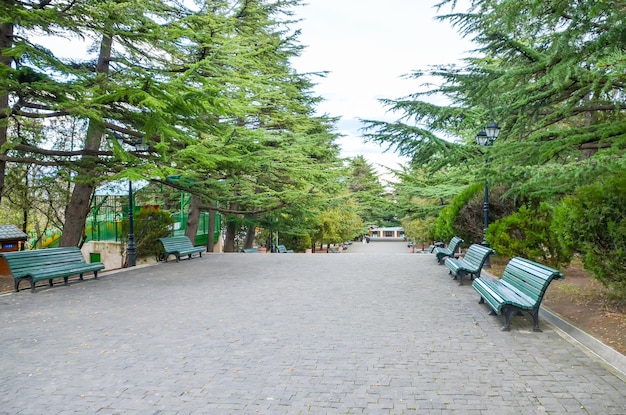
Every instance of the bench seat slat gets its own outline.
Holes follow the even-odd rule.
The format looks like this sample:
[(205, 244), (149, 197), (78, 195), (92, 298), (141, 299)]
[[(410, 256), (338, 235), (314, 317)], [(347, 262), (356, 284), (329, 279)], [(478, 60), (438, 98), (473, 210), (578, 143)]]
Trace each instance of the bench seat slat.
[(481, 276), (479, 284), (483, 286), (493, 300), (495, 300), (496, 313), (500, 314), (503, 305), (512, 305), (529, 310), (533, 308), (536, 302), (534, 299), (518, 291), (515, 287), (511, 286), (505, 281), (489, 279)]
[(466, 275), (470, 275), (470, 278), (479, 277), (483, 266), (489, 256), (495, 254), (495, 251), (491, 248), (476, 244), (472, 244), (463, 257), (458, 259), (451, 257), (446, 258), (444, 263), (450, 270), (450, 274), (454, 275), (454, 279), (459, 279), (459, 285), (463, 285), (463, 280)]

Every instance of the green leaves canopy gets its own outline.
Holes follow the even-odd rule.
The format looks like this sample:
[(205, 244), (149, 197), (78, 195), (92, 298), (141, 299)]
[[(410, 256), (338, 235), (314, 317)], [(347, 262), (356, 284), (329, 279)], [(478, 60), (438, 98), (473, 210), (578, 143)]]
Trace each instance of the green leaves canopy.
[[(185, 2), (152, 0), (148, 1), (10, 2), (2, 3), (2, 34), (17, 33), (0, 53), (0, 94), (8, 97), (0, 105), (9, 139), (0, 137), (3, 160), (21, 163), (31, 160), (73, 170), (76, 187), (65, 216), (79, 221), (79, 226), (64, 232), (78, 234), (87, 204), (86, 198), (97, 183), (122, 175), (135, 179), (142, 177), (172, 185), (166, 178), (174, 175), (183, 178), (175, 186), (202, 196), (206, 203), (219, 202), (220, 208), (240, 212), (258, 212), (313, 202), (329, 189), (340, 163), (334, 134), (330, 132), (334, 119), (313, 116), (318, 97), (311, 95), (312, 81), (292, 70), (289, 60), (300, 52), (296, 33), (289, 29), (290, 9), (300, 1), (209, 1)], [(19, 127), (23, 118), (37, 119), (46, 127), (49, 119), (85, 121), (84, 147), (71, 147), (48, 129), (49, 139), (38, 143), (27, 142)], [(68, 60), (38, 44), (39, 34), (93, 43), (88, 56)], [(133, 148), (139, 139), (150, 150), (139, 155)], [(123, 140), (121, 145), (109, 137)]]

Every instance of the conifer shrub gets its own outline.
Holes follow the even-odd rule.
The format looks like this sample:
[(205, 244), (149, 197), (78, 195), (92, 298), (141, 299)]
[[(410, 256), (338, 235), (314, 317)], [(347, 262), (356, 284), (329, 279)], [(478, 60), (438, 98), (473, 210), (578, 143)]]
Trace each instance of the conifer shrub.
[[(474, 243), (481, 243), (483, 239), (484, 215), (483, 209), (484, 199), (484, 183), (477, 183), (469, 186), (452, 200), (450, 204), (441, 210), (434, 227), (436, 236), (445, 242), (454, 236), (458, 236), (464, 239), (463, 247), (467, 247)], [(489, 200), (489, 224), (493, 223), (499, 219), (512, 214), (518, 206), (514, 200), (503, 196), (507, 189), (502, 186), (491, 186)]]
[(491, 247), (501, 256), (508, 258), (519, 256), (557, 268), (568, 263), (571, 257), (561, 247), (556, 236), (551, 229), (553, 210), (547, 203), (542, 203), (535, 207), (527, 205), (521, 206), (516, 212), (493, 223), (488, 227), (487, 238)]
[(582, 257), (585, 268), (614, 295), (626, 303), (626, 177), (621, 173), (614, 176), (602, 178), (599, 183), (581, 188), (573, 195), (565, 198), (555, 210), (555, 217), (553, 223), (553, 228), (564, 250), (572, 254), (578, 254)]
[(468, 187), (453, 199), (450, 204), (443, 208), (440, 212), (434, 226), (436, 238), (447, 242), (454, 236), (459, 236), (464, 239), (466, 239), (467, 234), (465, 226), (457, 226), (457, 218), (460, 212), (469, 202), (475, 195), (483, 189), (483, 184), (477, 183)]
[[(169, 211), (162, 210), (151, 207), (142, 207), (134, 216), (134, 225), (136, 252), (137, 258), (144, 258), (153, 257), (158, 260), (165, 256), (162, 245), (158, 240), (158, 238), (169, 236), (174, 222)], [(127, 238), (129, 230), (129, 225), (128, 218), (125, 218), (122, 225), (122, 241), (124, 245), (127, 243)]]

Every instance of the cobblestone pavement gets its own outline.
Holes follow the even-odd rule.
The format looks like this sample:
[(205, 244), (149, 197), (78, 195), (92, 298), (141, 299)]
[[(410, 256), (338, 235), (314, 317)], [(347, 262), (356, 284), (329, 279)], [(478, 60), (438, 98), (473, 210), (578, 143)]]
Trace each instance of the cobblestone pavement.
[(0, 414), (469, 414), (626, 414), (626, 382), (598, 359), (561, 337), (547, 322), (541, 321), (543, 333), (532, 332), (532, 318), (514, 316), (511, 332), (501, 332), (502, 317), (489, 316), (469, 283), (459, 287), (430, 254), (410, 254), (405, 243), (374, 241), (368, 244), (355, 244), (342, 254), (207, 254), (189, 261), (162, 263), (116, 273), (103, 273), (99, 280), (74, 281), (69, 287), (40, 288), (34, 295), (27, 291), (0, 296), (0, 351)]

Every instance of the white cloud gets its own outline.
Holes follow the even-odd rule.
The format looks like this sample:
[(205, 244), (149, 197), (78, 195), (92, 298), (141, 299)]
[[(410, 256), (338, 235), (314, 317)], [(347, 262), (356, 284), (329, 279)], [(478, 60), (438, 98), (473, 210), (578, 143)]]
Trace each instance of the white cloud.
[(373, 144), (362, 143), (358, 118), (386, 121), (393, 121), (398, 117), (388, 112), (377, 100), (383, 98), (399, 98), (417, 91), (423, 81), (409, 80), (401, 76), (429, 66), (456, 62), (463, 58), (472, 47), (469, 41), (463, 39), (449, 23), (435, 20), (435, 16), (447, 11), (438, 12), (434, 5), (439, 1), (392, 0), (310, 0), (310, 3), (295, 10), (297, 17), (304, 19), (298, 25), (302, 30), (300, 41), (306, 47), (301, 56), (293, 61), (294, 67), (300, 72), (330, 71), (326, 78), (316, 80), (315, 93), (326, 100), (318, 106), (318, 113), (341, 117), (342, 121), (338, 125), (339, 132), (346, 135), (338, 142), (342, 147), (344, 156), (349, 157), (361, 154), (372, 164), (381, 164), (394, 168), (407, 160), (391, 153), (383, 153), (383, 148)]

